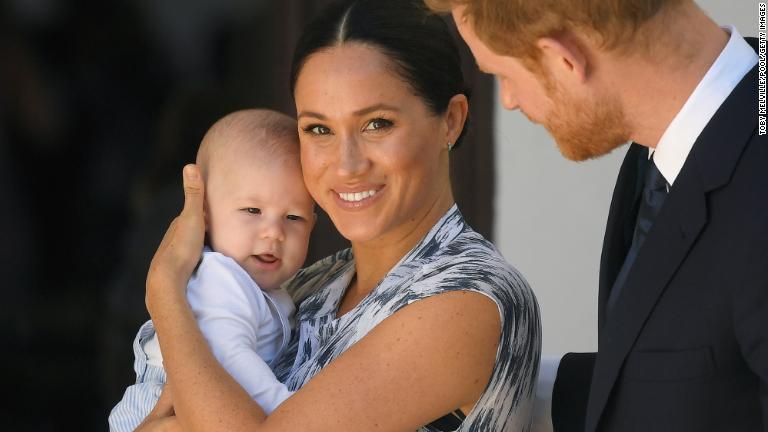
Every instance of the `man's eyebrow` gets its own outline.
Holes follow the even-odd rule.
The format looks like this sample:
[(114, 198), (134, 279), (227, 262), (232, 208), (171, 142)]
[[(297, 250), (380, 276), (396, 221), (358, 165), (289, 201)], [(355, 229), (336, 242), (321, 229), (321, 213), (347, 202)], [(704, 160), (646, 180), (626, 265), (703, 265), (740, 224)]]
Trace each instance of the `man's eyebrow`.
[[(384, 110), (389, 111), (400, 112), (401, 110), (394, 106), (383, 103), (379, 103), (363, 108), (352, 113), (355, 116), (362, 116), (368, 114), (372, 112)], [(297, 116), (297, 120), (303, 117), (309, 117), (316, 118), (320, 120), (327, 120), (327, 117), (324, 115), (316, 112), (308, 111), (301, 111)]]

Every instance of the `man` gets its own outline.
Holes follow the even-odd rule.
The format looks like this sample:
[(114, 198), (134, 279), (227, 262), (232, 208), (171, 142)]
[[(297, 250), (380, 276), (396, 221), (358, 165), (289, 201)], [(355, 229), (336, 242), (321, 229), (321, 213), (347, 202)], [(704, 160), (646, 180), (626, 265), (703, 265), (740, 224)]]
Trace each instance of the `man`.
[(601, 261), (599, 296), (599, 352), (567, 355), (559, 362), (552, 398), (552, 420), (557, 431), (768, 431), (768, 140), (757, 133), (757, 42), (743, 39), (734, 27), (719, 28), (690, 0), (426, 0), (435, 11), (450, 11), (481, 69), (498, 77), (502, 102), (507, 109), (521, 109), (530, 120), (544, 125), (555, 138), (563, 155), (576, 161), (602, 156), (629, 140), (633, 140), (620, 171), (608, 218)]

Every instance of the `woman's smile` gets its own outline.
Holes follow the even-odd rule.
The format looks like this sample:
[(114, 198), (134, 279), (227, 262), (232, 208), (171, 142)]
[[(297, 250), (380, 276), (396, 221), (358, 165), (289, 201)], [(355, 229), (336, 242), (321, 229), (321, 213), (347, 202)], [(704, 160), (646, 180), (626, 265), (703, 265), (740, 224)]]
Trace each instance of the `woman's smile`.
[[(307, 60), (297, 80), (295, 91), (301, 144), (303, 175), (309, 191), (328, 214), (341, 234), (353, 243), (404, 238), (415, 229), (413, 225), (424, 217), (431, 205), (437, 203), (446, 210), (453, 202), (450, 186), (444, 180), (448, 175), (447, 142), (452, 139), (446, 115), (434, 113), (401, 77), (392, 73), (393, 62), (378, 49), (362, 44), (352, 43), (317, 53)], [(377, 90), (371, 90), (371, 83), (377, 83)]]
[(335, 197), (336, 203), (342, 208), (348, 210), (358, 210), (366, 208), (372, 205), (381, 198), (381, 194), (384, 189), (385, 185), (373, 185), (353, 188), (340, 187), (332, 189), (332, 193)]

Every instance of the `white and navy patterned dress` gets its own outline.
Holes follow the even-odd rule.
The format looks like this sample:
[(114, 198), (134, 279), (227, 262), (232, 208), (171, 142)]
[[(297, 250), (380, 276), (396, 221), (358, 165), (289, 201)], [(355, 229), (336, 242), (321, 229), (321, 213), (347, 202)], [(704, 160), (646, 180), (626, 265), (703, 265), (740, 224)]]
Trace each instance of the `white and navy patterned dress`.
[[(275, 374), (293, 391), (298, 390), (323, 368), (361, 339), (380, 322), (411, 303), (438, 294), (454, 291), (468, 291), (484, 294), (496, 302), (500, 313), (502, 333), (490, 382), (473, 410), (467, 414), (457, 431), (528, 431), (540, 358), (541, 334), (538, 307), (533, 293), (524, 279), (501, 255), (495, 247), (467, 225), (455, 204), (423, 238), (354, 309), (336, 319), (336, 314), (343, 295), (354, 273), (354, 260), (350, 249), (346, 249), (299, 272), (286, 286), (298, 306), (297, 315), (298, 326), (291, 343), (275, 367)], [(418, 431), (429, 432), (436, 430), (431, 426), (424, 426)]]

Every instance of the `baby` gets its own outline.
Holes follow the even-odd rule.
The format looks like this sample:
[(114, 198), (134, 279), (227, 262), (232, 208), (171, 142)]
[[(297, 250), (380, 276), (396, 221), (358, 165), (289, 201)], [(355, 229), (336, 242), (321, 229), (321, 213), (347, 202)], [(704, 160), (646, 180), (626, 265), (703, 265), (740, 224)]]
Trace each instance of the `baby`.
[[(244, 110), (227, 115), (212, 126), (205, 136), (198, 151), (197, 159), (205, 184), (206, 245), (200, 262), (188, 285), (187, 296), (202, 332), (217, 359), (230, 374), (268, 414), (292, 393), (275, 377), (269, 366), (290, 341), (295, 308), (290, 297), (280, 286), (298, 270), (305, 260), (310, 232), (315, 222), (314, 204), (302, 181), (296, 121), (287, 116), (269, 110)], [(142, 326), (134, 342), (136, 383), (127, 389), (122, 399), (113, 409), (109, 417), (110, 431), (133, 431), (156, 404), (166, 378), (157, 338), (150, 320)]]

